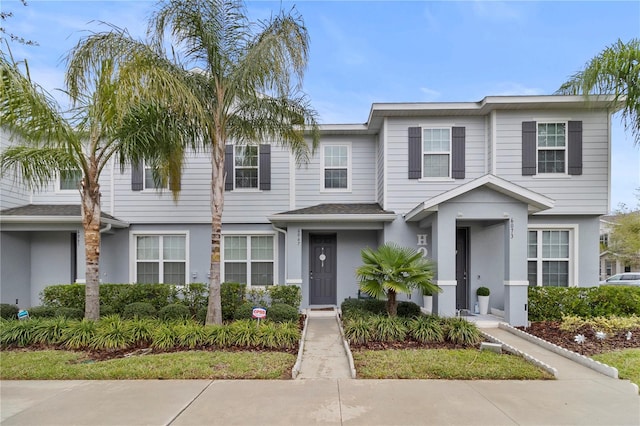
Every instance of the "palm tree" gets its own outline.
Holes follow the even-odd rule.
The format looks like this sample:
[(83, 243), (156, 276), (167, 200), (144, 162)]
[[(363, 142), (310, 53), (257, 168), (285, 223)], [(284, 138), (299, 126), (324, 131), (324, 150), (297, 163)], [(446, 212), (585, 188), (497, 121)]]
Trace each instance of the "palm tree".
[(624, 103), (622, 118), (626, 128), (630, 128), (635, 138), (635, 144), (640, 144), (640, 39), (633, 39), (625, 44), (620, 40), (605, 49), (587, 63), (583, 70), (575, 74), (561, 86), (557, 93), (562, 94), (582, 94), (586, 95), (595, 94), (614, 94), (614, 104)]
[[(93, 71), (84, 76), (94, 82), (87, 90), (69, 92), (74, 109), (66, 113), (49, 93), (30, 79), (28, 64), (16, 62), (10, 54), (3, 52), (0, 58), (0, 114), (2, 118), (2, 125), (16, 142), (0, 154), (0, 172), (5, 173), (9, 168), (19, 173), (27, 186), (34, 189), (43, 187), (60, 174), (78, 171), (81, 177), (78, 188), (81, 200), (81, 213), (85, 244), (86, 273), (85, 318), (96, 321), (99, 317), (99, 262), (101, 237), (100, 230), (101, 208), (99, 179), (104, 168), (117, 153), (122, 165), (131, 157), (135, 160), (146, 158), (153, 164), (160, 164), (169, 149), (159, 150), (150, 145), (132, 145), (130, 140), (117, 138), (119, 127), (131, 113), (131, 105), (140, 98), (118, 78), (118, 73), (112, 61), (104, 58)], [(166, 182), (169, 175), (176, 176), (180, 174), (174, 170), (181, 165), (168, 163), (154, 174), (155, 179)]]
[(401, 247), (393, 243), (385, 243), (376, 250), (366, 248), (361, 251), (362, 260), (364, 264), (355, 271), (360, 283), (361, 290), (375, 298), (387, 297), (386, 307), (389, 316), (397, 316), (397, 293), (404, 293), (409, 294), (415, 289), (433, 293), (441, 291), (439, 287), (433, 283), (434, 265), (431, 261), (423, 257), (422, 254), (410, 248)]
[[(317, 145), (318, 135), (315, 113), (310, 107), (306, 97), (300, 90), (304, 71), (307, 63), (309, 39), (301, 17), (291, 11), (254, 24), (248, 20), (244, 4), (237, 0), (165, 0), (151, 16), (148, 32), (151, 44), (159, 58), (171, 58), (172, 64), (161, 63), (169, 71), (181, 75), (184, 89), (189, 90), (198, 101), (200, 110), (197, 114), (181, 114), (183, 127), (190, 129), (198, 128), (199, 136), (193, 139), (201, 148), (210, 154), (212, 167), (210, 201), (212, 216), (209, 297), (206, 324), (222, 323), (220, 292), (220, 251), (225, 173), (225, 144), (229, 142), (252, 144), (274, 139), (278, 144), (290, 148), (299, 162), (306, 161), (311, 150)], [(147, 48), (132, 40), (120, 30), (91, 36), (81, 42), (74, 52), (75, 63), (71, 65), (83, 69), (105, 57), (117, 57), (120, 64), (137, 64), (128, 68), (139, 75), (154, 71), (161, 61), (150, 62), (140, 61), (138, 52)], [(162, 125), (157, 122), (147, 125), (138, 125), (135, 139), (150, 140), (148, 132)], [(166, 53), (166, 35), (172, 37), (171, 56)], [(136, 124), (153, 120), (154, 114), (143, 115)], [(306, 131), (312, 137), (311, 149), (305, 137)], [(173, 103), (170, 111), (181, 108), (180, 103)], [(154, 78), (145, 78), (144, 82), (152, 82)]]

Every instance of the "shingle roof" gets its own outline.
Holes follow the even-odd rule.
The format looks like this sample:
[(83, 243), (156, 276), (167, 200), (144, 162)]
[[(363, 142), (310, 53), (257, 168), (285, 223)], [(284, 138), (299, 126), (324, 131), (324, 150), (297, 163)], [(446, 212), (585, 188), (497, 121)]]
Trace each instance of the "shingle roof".
[(394, 214), (394, 211), (387, 211), (381, 208), (379, 204), (375, 203), (363, 204), (321, 204), (304, 208), (289, 211), (277, 214), (286, 215), (303, 215), (307, 214), (320, 215), (333, 215), (337, 214), (354, 215)]
[[(70, 205), (62, 204), (64, 205), (52, 204), (29, 204), (8, 209), (0, 210), (0, 216), (74, 216), (81, 217), (81, 205)], [(102, 212), (101, 214), (101, 218), (115, 220), (119, 220), (114, 217), (106, 213)]]

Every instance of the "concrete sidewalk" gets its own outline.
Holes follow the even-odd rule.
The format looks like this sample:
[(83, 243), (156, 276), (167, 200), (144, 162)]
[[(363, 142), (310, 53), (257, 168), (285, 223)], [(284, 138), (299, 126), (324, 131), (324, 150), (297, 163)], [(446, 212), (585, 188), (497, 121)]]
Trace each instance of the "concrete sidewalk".
[(590, 425), (640, 425), (640, 399), (628, 383), (605, 378), (604, 380), (508, 381), (378, 380), (329, 379), (323, 380), (255, 381), (4, 381), (0, 383), (1, 425), (292, 425), (315, 424), (338, 425)]

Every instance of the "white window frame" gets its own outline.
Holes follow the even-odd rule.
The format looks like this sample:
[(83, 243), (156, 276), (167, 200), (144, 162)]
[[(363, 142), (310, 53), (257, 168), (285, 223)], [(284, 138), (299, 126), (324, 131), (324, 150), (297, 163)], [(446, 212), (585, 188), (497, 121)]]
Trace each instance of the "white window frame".
[[(56, 192), (67, 193), (77, 192), (81, 191), (79, 186), (75, 188), (71, 189), (61, 187), (61, 182), (62, 176), (61, 171), (58, 171), (56, 181)], [(81, 178), (82, 180), (82, 171), (78, 170), (81, 174), (80, 180)], [(67, 170), (64, 171), (71, 171), (71, 169)]]
[[(421, 168), (421, 176), (420, 181), (449, 181), (453, 180), (452, 175), (452, 130), (453, 126), (445, 125), (429, 125), (427, 126), (421, 126), (421, 156), (420, 160)], [(424, 130), (449, 130), (449, 151), (424, 151)], [(448, 155), (448, 176), (425, 176), (424, 159), (426, 155)]]
[[(225, 282), (225, 261), (224, 257), (225, 241), (225, 236), (242, 236), (248, 238), (247, 251), (247, 259), (243, 262), (247, 262), (247, 281), (251, 281), (251, 267), (252, 259), (250, 259), (251, 247), (251, 237), (266, 236), (271, 236), (273, 240), (273, 277), (274, 281), (272, 285), (277, 284), (278, 276), (278, 234), (270, 231), (256, 231), (252, 232), (240, 231), (223, 231), (222, 233), (220, 253), (220, 276), (221, 282)], [(251, 285), (250, 282), (246, 284), (248, 288), (265, 288), (265, 285)], [(236, 263), (240, 261), (232, 261)]]
[[(233, 144), (233, 190), (241, 192), (260, 192), (260, 145), (256, 144)], [(255, 168), (257, 173), (257, 182), (255, 187), (245, 188), (240, 188), (236, 186), (236, 175), (238, 168), (235, 163), (236, 159), (236, 149), (241, 147), (243, 148), (247, 146), (255, 147), (257, 152), (256, 156), (257, 160), (257, 163)], [(248, 167), (240, 167), (243, 169), (248, 169)]]
[[(320, 148), (321, 150), (320, 179), (320, 184), (321, 192), (351, 192), (352, 184), (352, 146), (351, 142), (331, 142), (329, 143), (322, 143)], [(347, 147), (347, 188), (325, 188), (325, 170), (330, 169), (343, 169), (343, 167), (329, 167), (325, 165), (325, 149), (328, 147)]]
[(142, 169), (143, 171), (143, 178), (142, 176), (143, 184), (143, 191), (153, 191), (155, 192), (164, 190), (168, 189), (168, 185), (166, 186), (161, 186), (155, 187), (157, 186), (149, 187), (147, 185), (147, 170), (152, 171), (152, 166), (148, 165), (143, 161)]
[[(568, 282), (568, 287), (577, 287), (579, 282), (578, 266), (579, 250), (579, 224), (532, 224), (528, 225), (527, 240), (527, 250), (528, 252), (529, 231), (536, 231), (540, 233), (538, 235), (537, 258), (529, 258), (527, 252), (527, 271), (529, 261), (536, 261), (537, 267), (536, 276), (537, 274), (537, 280), (536, 287), (542, 287), (542, 264), (544, 260), (557, 260), (555, 259), (542, 257), (542, 244), (541, 231), (569, 231)], [(559, 260), (566, 260), (564, 259), (556, 259)]]
[[(545, 176), (549, 177), (568, 176), (568, 120), (545, 120), (536, 122), (536, 176)], [(539, 147), (539, 126), (547, 124), (564, 124), (565, 132), (565, 143), (563, 148), (556, 147)], [(541, 172), (539, 169), (539, 155), (540, 151), (564, 151), (564, 172)]]
[[(146, 231), (134, 231), (130, 233), (130, 270), (130, 283), (137, 283), (137, 265), (138, 261), (137, 256), (137, 236), (185, 236), (185, 282), (186, 284), (190, 283), (189, 277), (190, 275), (190, 255), (189, 251), (190, 241), (190, 234), (188, 230), (182, 231), (150, 230)], [(164, 259), (160, 260), (159, 276), (159, 280), (163, 281), (163, 267)], [(160, 246), (160, 251), (162, 254), (162, 243)]]

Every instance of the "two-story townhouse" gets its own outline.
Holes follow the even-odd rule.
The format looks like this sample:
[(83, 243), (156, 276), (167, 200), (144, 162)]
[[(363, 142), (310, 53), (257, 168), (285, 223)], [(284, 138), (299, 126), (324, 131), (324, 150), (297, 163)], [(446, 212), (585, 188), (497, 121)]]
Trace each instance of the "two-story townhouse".
[[(610, 136), (611, 98), (589, 98), (566, 96), (503, 96), (485, 98), (479, 102), (373, 104), (366, 124), (322, 125), (320, 145), (308, 164), (298, 165), (288, 151), (274, 143), (245, 147), (228, 144), (226, 154), (226, 183), (221, 266), (224, 281), (242, 281), (253, 287), (277, 283), (302, 286), (304, 307), (335, 305), (358, 292), (355, 270), (361, 264), (360, 249), (390, 242), (416, 248), (437, 263), (437, 283), (444, 291), (437, 296), (435, 310), (442, 315), (454, 315), (456, 310), (472, 308), (479, 285), (491, 288), (491, 307), (504, 311), (505, 319), (515, 325), (527, 324), (527, 286), (592, 286), (598, 284), (599, 216), (607, 213), (610, 202)], [(209, 198), (211, 169), (207, 155), (191, 155), (186, 164), (179, 201), (174, 202), (169, 192), (153, 188), (148, 169), (113, 166), (103, 177), (104, 227), (101, 264), (102, 282), (207, 282), (209, 269), (211, 220)], [(64, 178), (46, 191), (30, 194), (30, 205), (2, 210), (2, 302), (28, 297), (26, 304), (37, 304), (36, 296), (44, 286), (82, 277), (83, 253), (78, 220), (63, 230), (54, 213), (60, 204), (79, 204), (79, 195), (57, 190)], [(56, 244), (49, 245), (45, 232), (56, 233)], [(13, 281), (5, 281), (5, 270), (10, 270)], [(418, 302), (418, 293), (408, 296)]]

